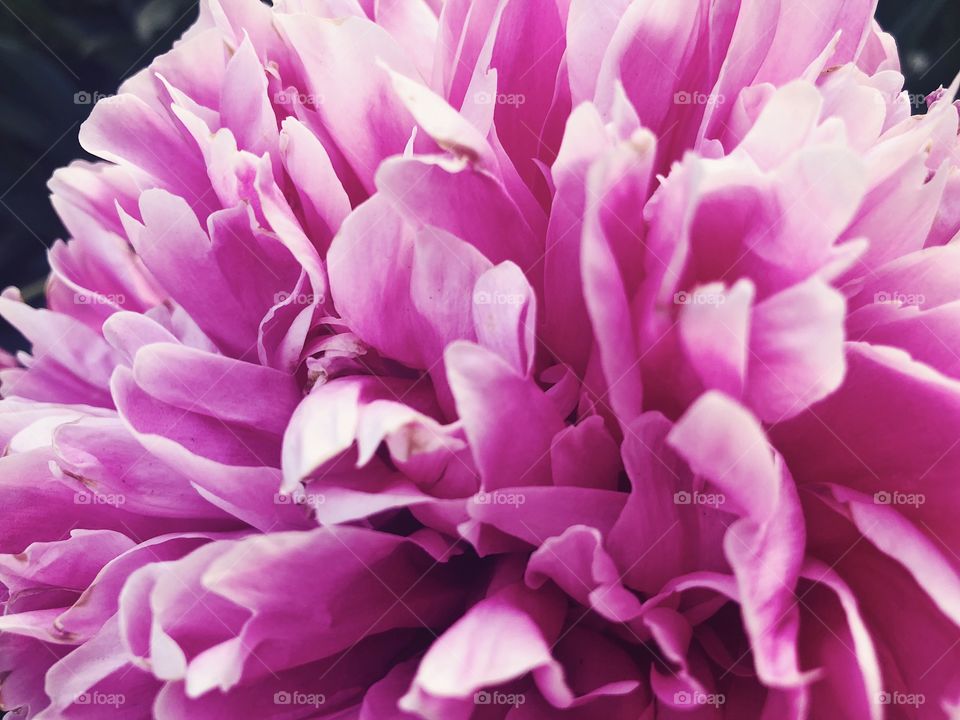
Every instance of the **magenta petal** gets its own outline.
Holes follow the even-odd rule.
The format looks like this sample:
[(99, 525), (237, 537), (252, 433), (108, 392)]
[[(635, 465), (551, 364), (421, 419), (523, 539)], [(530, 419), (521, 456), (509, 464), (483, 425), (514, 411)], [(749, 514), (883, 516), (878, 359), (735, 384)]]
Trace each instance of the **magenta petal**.
[[(431, 371), (441, 358), (443, 346), (455, 339), (474, 339), (471, 289), (477, 278), (491, 265), (475, 250), (457, 238), (432, 228), (418, 230), (406, 225), (381, 196), (377, 196), (351, 217), (335, 240), (329, 254), (330, 280), (335, 303), (342, 317), (360, 338), (386, 355), (411, 366)], [(357, 272), (383, 279), (376, 289), (355, 284), (353, 280)], [(384, 323), (379, 314), (388, 307), (402, 311), (402, 322)], [(377, 265), (370, 265), (373, 258), (377, 259)]]
[(553, 437), (563, 428), (562, 419), (546, 395), (530, 380), (522, 376), (491, 351), (470, 343), (460, 342), (452, 345), (446, 351), (445, 358), (450, 386), (485, 489), (492, 490), (502, 487), (530, 485), (546, 485), (550, 483), (550, 448)]
[(134, 358), (133, 379), (147, 392), (159, 400), (180, 408), (276, 434), (282, 433), (301, 396), (292, 377), (279, 371), (172, 344), (154, 344), (142, 348)]
[(323, 145), (304, 124), (293, 118), (287, 118), (283, 123), (279, 141), (280, 153), (287, 171), (296, 184), (307, 213), (308, 224), (315, 233), (322, 233), (331, 239), (351, 210), (349, 199)]
[(543, 246), (539, 224), (533, 227), (515, 200), (497, 178), (462, 161), (430, 156), (392, 159), (383, 164), (377, 174), (377, 185), (381, 192), (411, 224), (432, 226), (453, 234), (472, 245), (494, 264), (512, 259), (526, 273), (532, 273), (542, 256)]
[[(758, 304), (753, 314), (753, 324), (751, 328), (748, 400), (762, 420), (778, 422), (798, 414), (804, 409), (834, 391), (842, 382), (846, 369), (843, 346), (844, 336), (844, 299), (840, 294), (816, 279), (789, 289)], [(802, 319), (798, 315), (798, 308), (803, 308)]]
[(474, 319), (478, 342), (507, 360), (521, 374), (532, 373), (536, 346), (536, 298), (531, 287), (519, 267), (512, 263), (508, 262), (492, 268), (479, 277), (474, 288)]
[[(237, 328), (238, 321), (244, 315), (225, 301), (233, 296), (211, 250), (210, 241), (190, 207), (180, 198), (161, 191), (150, 191), (141, 197), (141, 208), (144, 218), (144, 226), (135, 228), (131, 241), (154, 276), (191, 315), (205, 332), (217, 341), (222, 348), (240, 356), (253, 349), (243, 341), (244, 333)], [(188, 272), (192, 273), (184, 283), (183, 268), (170, 263), (168, 252), (171, 245), (190, 259)]]
[(586, 215), (581, 258), (585, 298), (593, 325), (606, 382), (608, 401), (621, 424), (629, 423), (641, 411), (642, 385), (638, 360), (641, 353), (637, 323), (631, 312), (631, 303), (641, 281), (646, 259), (643, 254), (645, 246), (630, 227), (620, 218), (634, 214), (647, 194), (655, 151), (653, 136), (642, 131), (591, 170), (589, 192), (601, 201), (591, 206)]
[[(748, 363), (754, 360), (750, 355), (750, 340), (757, 331), (753, 324), (752, 307), (755, 291), (751, 282), (741, 280), (727, 292), (720, 286), (707, 285), (697, 288), (690, 295), (695, 302), (683, 307), (681, 311), (679, 331), (687, 354), (705, 388), (719, 390), (733, 397), (740, 397), (745, 389)], [(696, 302), (699, 297), (710, 302)]]
[(721, 394), (712, 392), (703, 396), (670, 433), (669, 442), (690, 464), (692, 469), (705, 477), (719, 489), (742, 519), (731, 526), (724, 539), (724, 549), (738, 579), (745, 624), (753, 639), (758, 673), (769, 682), (786, 685), (800, 684), (803, 680), (797, 664), (796, 645), (798, 617), (793, 595), (801, 563), (804, 538), (802, 516), (796, 491), (780, 457), (773, 456), (759, 423), (746, 411)]
[[(279, 131), (267, 93), (267, 81), (250, 39), (246, 37), (227, 64), (221, 93), (220, 116), (222, 126), (231, 130), (240, 149), (249, 151), (257, 155), (270, 151), (277, 146)], [(254, 81), (260, 86), (255, 92), (249, 83)], [(274, 161), (279, 163), (279, 157), (273, 157)]]
[[(550, 171), (556, 190), (549, 220), (544, 265), (544, 331), (545, 341), (553, 353), (582, 372), (589, 358), (591, 329), (581, 286), (581, 254), (583, 215), (588, 205), (587, 177), (590, 166), (606, 148), (607, 144), (602, 120), (596, 108), (589, 104), (583, 104), (571, 112), (557, 159)], [(575, 25), (571, 24), (570, 31), (589, 25), (590, 15)]]
[[(177, 128), (168, 120), (160, 116), (139, 98), (131, 94), (120, 94), (112, 103), (98, 103), (80, 131), (81, 144), (92, 154), (136, 171), (141, 171), (157, 178), (156, 185), (171, 192), (180, 194), (199, 208), (207, 206), (203, 196), (210, 184), (199, 153), (183, 143)], [(152, 139), (151, 144), (145, 144), (139, 134), (146, 130)]]
[(117, 419), (87, 418), (61, 425), (55, 431), (53, 440), (56, 452), (56, 457), (62, 471), (82, 480), (96, 495), (121, 497), (124, 508), (134, 512), (163, 517), (227, 518), (195, 491), (188, 478), (145, 452), (143, 448)]
[[(556, 609), (551, 603), (549, 596), (538, 596), (523, 590), (509, 588), (478, 603), (442, 636), (421, 661), (411, 691), (400, 701), (400, 707), (408, 711), (424, 711), (430, 707), (429, 699), (460, 700), (471, 698), (475, 692), (489, 686), (495, 686), (532, 671), (543, 676), (557, 675), (559, 667), (551, 655), (545, 632), (550, 631), (541, 624), (551, 622)], [(463, 657), (468, 653), (474, 659), (468, 666), (450, 661), (454, 658)], [(426, 717), (441, 717), (431, 712)], [(457, 714), (466, 717), (462, 708)]]
[[(279, 15), (277, 21), (280, 31), (295, 51), (323, 121), (340, 140), (338, 144), (353, 169), (363, 181), (367, 190), (372, 192), (374, 171), (385, 158), (403, 150), (415, 123), (400, 102), (391, 96), (387, 71), (377, 65), (377, 58), (404, 74), (413, 76), (415, 71), (396, 43), (384, 29), (366, 20), (348, 18), (336, 23), (302, 15)], [(367, 110), (372, 106), (379, 109), (374, 114)], [(348, 66), (351, 72), (342, 72)]]

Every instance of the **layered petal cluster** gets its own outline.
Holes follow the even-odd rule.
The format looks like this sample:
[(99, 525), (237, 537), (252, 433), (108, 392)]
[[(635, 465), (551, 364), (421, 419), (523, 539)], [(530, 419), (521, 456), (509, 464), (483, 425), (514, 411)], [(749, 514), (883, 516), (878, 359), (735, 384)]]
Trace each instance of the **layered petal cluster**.
[(52, 246), (46, 309), (28, 307), (12, 288), (0, 296), (0, 313), (27, 337), (33, 350), (1, 361), (0, 688), (2, 707), (23, 718), (430, 720), (948, 718), (960, 713), (960, 335), (960, 117), (953, 87), (929, 96), (927, 114), (912, 116), (892, 39), (873, 22), (874, 0), (274, 0), (203, 0), (198, 21), (171, 50), (94, 107), (80, 134), (83, 147), (101, 160), (64, 167), (50, 181), (53, 203), (72, 239)]

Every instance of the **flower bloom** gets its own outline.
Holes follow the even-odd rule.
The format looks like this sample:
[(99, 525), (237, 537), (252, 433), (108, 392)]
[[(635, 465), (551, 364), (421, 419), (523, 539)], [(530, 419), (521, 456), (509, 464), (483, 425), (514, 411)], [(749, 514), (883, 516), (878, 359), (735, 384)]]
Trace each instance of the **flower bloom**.
[(873, 23), (871, 0), (277, 0), (204, 0), (198, 21), (176, 45), (93, 109), (80, 142), (102, 162), (77, 162), (52, 177), (53, 203), (73, 239), (52, 246), (46, 309), (33, 309), (5, 290), (0, 312), (32, 342), (32, 353), (1, 360), (0, 558), (2, 706), (27, 717), (505, 720), (677, 718), (948, 718), (960, 708), (960, 442), (960, 151), (955, 87), (931, 95), (927, 114), (912, 117), (892, 39)]

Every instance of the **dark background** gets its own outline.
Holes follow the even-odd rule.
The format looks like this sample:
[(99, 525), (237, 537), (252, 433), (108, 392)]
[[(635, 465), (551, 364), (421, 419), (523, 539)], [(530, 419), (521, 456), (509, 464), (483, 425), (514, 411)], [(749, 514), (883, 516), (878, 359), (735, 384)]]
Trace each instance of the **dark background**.
[[(49, 204), (45, 183), (55, 169), (85, 155), (76, 141), (79, 126), (91, 109), (84, 95), (113, 94), (121, 81), (147, 64), (155, 56), (168, 49), (176, 37), (193, 21), (197, 11), (197, 0), (0, 0), (0, 169), (0, 287), (19, 285), (29, 301), (39, 304), (47, 269), (44, 249), (64, 232)], [(924, 94), (949, 83), (960, 69), (960, 0), (880, 0), (879, 21), (898, 39), (909, 91)], [(0, 326), (0, 346), (10, 348), (21, 342), (6, 327)]]

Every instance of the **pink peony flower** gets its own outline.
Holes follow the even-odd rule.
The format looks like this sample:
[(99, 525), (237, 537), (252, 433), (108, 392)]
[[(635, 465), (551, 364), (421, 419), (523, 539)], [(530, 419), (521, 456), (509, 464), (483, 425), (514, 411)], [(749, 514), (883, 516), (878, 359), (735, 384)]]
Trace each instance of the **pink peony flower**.
[(28, 718), (505, 720), (677, 718), (948, 718), (960, 714), (960, 440), (960, 148), (955, 86), (931, 96), (927, 115), (911, 117), (893, 41), (873, 23), (871, 0), (276, 0), (205, 0), (197, 24), (166, 54), (93, 109), (80, 141), (104, 162), (72, 164), (52, 177), (53, 203), (73, 239), (53, 246), (46, 309), (32, 309), (6, 290), (0, 312), (32, 342), (32, 354), (2, 359), (0, 498), (7, 511), (0, 529), (2, 707)]

